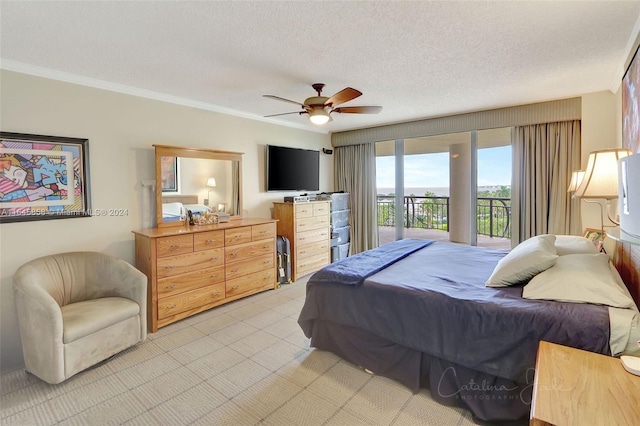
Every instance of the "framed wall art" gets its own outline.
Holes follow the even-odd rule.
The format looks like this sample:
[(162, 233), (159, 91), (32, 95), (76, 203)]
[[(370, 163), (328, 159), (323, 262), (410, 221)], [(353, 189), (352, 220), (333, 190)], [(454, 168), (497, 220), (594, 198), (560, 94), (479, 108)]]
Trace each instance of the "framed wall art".
[(0, 132), (0, 223), (29, 221), (36, 220), (87, 217), (91, 216), (88, 156), (88, 140), (75, 138)]
[(162, 193), (169, 194), (180, 194), (180, 162), (178, 157), (162, 156), (160, 160), (161, 169)]
[(631, 149), (632, 153), (640, 153), (640, 57), (637, 49), (626, 71), (622, 81), (622, 147)]

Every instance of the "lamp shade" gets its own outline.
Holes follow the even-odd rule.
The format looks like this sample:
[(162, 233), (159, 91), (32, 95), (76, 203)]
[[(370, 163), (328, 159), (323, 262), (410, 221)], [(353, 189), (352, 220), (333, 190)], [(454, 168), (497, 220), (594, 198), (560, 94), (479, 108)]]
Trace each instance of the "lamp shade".
[(309, 115), (310, 121), (314, 124), (318, 125), (322, 125), (326, 123), (330, 120), (330, 116), (328, 112), (323, 108), (313, 108), (310, 112), (309, 110)]
[(585, 170), (577, 170), (572, 172), (571, 180), (567, 191), (572, 193), (576, 191), (583, 179), (585, 174)]
[(206, 185), (208, 187), (217, 187), (215, 178), (211, 177), (209, 178), (208, 179)]
[(584, 177), (574, 194), (575, 197), (586, 198), (612, 199), (618, 197), (618, 159), (631, 155), (630, 149), (619, 148), (613, 149), (594, 151), (589, 154), (588, 162)]

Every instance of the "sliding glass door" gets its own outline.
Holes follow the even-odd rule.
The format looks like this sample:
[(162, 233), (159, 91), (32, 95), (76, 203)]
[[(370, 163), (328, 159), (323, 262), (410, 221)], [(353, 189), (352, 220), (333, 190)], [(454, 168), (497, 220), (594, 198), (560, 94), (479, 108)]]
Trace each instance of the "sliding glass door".
[(420, 238), (474, 245), (509, 248), (511, 159), (510, 154), (510, 129), (506, 128), (382, 142), (376, 144), (376, 167), (378, 195), (378, 220), (380, 245), (402, 238)]

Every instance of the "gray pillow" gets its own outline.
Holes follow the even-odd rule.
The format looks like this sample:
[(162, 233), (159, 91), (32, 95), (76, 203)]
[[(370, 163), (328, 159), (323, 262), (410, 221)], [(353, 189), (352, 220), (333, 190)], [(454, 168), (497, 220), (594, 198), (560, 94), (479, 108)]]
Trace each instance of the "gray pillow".
[(526, 282), (539, 273), (549, 268), (554, 265), (558, 257), (554, 243), (556, 238), (555, 235), (545, 234), (529, 238), (521, 243), (513, 249), (504, 258), (500, 260), (490, 277), (485, 284), (487, 287), (504, 287), (519, 284)]
[(589, 303), (621, 308), (630, 308), (634, 306), (633, 301), (624, 288), (620, 286), (617, 279), (609, 265), (609, 256), (603, 253), (595, 254), (577, 254), (560, 256), (554, 266), (535, 276), (523, 289), (523, 298), (582, 303)]

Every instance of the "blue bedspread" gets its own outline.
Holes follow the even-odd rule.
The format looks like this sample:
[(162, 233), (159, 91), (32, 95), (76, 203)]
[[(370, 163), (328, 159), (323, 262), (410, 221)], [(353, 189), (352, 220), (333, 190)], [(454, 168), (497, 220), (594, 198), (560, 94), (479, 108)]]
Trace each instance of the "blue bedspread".
[[(535, 358), (539, 341), (544, 340), (605, 354), (609, 354), (609, 316), (606, 306), (522, 299), (522, 286), (503, 288), (491, 288), (484, 285), (496, 264), (508, 252), (436, 242), (416, 251), (365, 279), (361, 285), (342, 285), (341, 280), (331, 281), (333, 273), (319, 272), (309, 278), (305, 303), (298, 321), (306, 336), (312, 338), (314, 321), (323, 321), (356, 328), (372, 333), (394, 343), (479, 371), (521, 383), (525, 383), (535, 364)], [(351, 283), (360, 272), (347, 272), (347, 282)], [(405, 244), (395, 241), (390, 252)], [(370, 253), (365, 259), (374, 259), (379, 255)], [(350, 263), (343, 263), (340, 267), (346, 267)]]
[(358, 286), (362, 284), (365, 279), (396, 262), (425, 247), (435, 242), (431, 240), (406, 239), (374, 249), (351, 256), (329, 265), (317, 272), (313, 277), (314, 283), (337, 283), (352, 286)]

